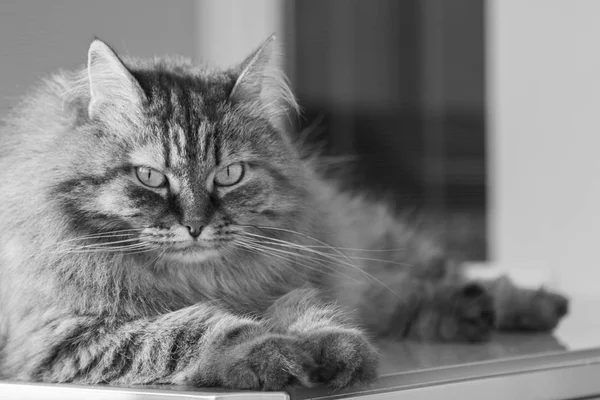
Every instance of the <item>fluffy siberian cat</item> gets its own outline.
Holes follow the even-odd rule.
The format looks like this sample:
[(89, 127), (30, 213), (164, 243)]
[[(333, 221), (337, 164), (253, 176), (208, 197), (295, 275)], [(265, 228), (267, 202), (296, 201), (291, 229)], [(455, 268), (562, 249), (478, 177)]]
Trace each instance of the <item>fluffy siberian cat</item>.
[(165, 383), (273, 390), (289, 385), (323, 383), (335, 389), (375, 379), (378, 354), (366, 335), (450, 341), (481, 341), (493, 330), (550, 330), (567, 311), (566, 299), (550, 292), (518, 290), (506, 279), (484, 284), (465, 281), (459, 269), (445, 262), (439, 246), (397, 217), (385, 206), (342, 192), (318, 175), (315, 160), (307, 160), (283, 127), (287, 112), (297, 106), (285, 79), (275, 65), (272, 37), (236, 68), (213, 72), (178, 59), (122, 60), (99, 39), (90, 45), (87, 69), (53, 76), (32, 92), (6, 120), (0, 138), (0, 371), (3, 378), (34, 381), (127, 384)]

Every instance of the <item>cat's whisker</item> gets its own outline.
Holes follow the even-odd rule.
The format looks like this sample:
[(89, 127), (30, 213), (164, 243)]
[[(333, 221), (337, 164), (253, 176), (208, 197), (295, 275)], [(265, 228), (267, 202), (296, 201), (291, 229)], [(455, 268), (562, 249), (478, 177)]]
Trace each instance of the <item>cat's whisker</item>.
[(97, 247), (110, 247), (118, 244), (129, 243), (133, 243), (137, 242), (140, 243), (140, 239), (136, 237), (136, 238), (123, 239), (123, 240), (116, 241), (104, 242), (78, 246), (78, 248)]
[(384, 263), (401, 266), (406, 267), (414, 267), (414, 265), (412, 264), (407, 263), (403, 263), (391, 260), (383, 259), (371, 258), (358, 256), (354, 256), (350, 255), (349, 257), (356, 260), (372, 261), (377, 262)]
[(117, 246), (101, 245), (99, 244), (89, 245), (68, 247), (64, 248), (59, 248), (45, 253), (49, 254), (65, 254), (70, 253), (74, 251), (82, 252), (87, 250), (96, 252), (105, 251), (110, 252), (121, 251), (133, 248), (143, 247), (145, 245), (141, 243), (134, 243), (127, 245), (122, 244)]
[(76, 250), (76, 249), (63, 252), (58, 252), (54, 253), (55, 255), (66, 256), (72, 254), (95, 253), (124, 253), (129, 250), (145, 249), (149, 249), (146, 247), (137, 247), (139, 248), (123, 249), (113, 249), (109, 250), (101, 249), (96, 249)]
[[(278, 253), (285, 254), (299, 258), (303, 258), (303, 259), (316, 262), (321, 263), (321, 265), (327, 268), (332, 268), (324, 263), (323, 265), (323, 261), (315, 257), (307, 256), (307, 255), (295, 252), (291, 252), (279, 249), (266, 246), (262, 243), (258, 242), (248, 241), (238, 241), (258, 248), (267, 250), (274, 251)], [(296, 261), (291, 259), (289, 260)]]
[(76, 247), (60, 251), (60, 249), (53, 254), (62, 254), (60, 255), (79, 253), (83, 253), (90, 252), (88, 253), (107, 252), (111, 253), (114, 252), (124, 252), (128, 250), (148, 249), (152, 249), (152, 247), (145, 243), (135, 243), (133, 244), (114, 247), (98, 247), (88, 246)]
[[(332, 246), (339, 250), (344, 251), (369, 252), (388, 252), (405, 251), (407, 248), (401, 248), (379, 249), (374, 249), (352, 248), (344, 247)], [(289, 243), (293, 242), (287, 242), (283, 240), (274, 238), (245, 231), (240, 232), (236, 232), (246, 235), (254, 236), (255, 237), (273, 240)], [(316, 248), (314, 249), (323, 248), (330, 248), (330, 246), (320, 245), (302, 245), (303, 247), (308, 248)]]
[[(255, 234), (248, 232), (243, 232), (242, 235), (245, 236), (250, 236), (271, 242), (273, 244), (277, 244), (286, 247), (301, 249), (307, 251), (318, 254), (322, 255), (327, 254), (327, 256), (336, 257), (340, 257), (338, 254), (326, 253), (321, 252), (323, 251), (316, 250), (317, 248), (330, 249), (333, 247), (325, 246), (313, 246), (301, 244), (279, 239), (274, 238), (262, 235)], [(342, 248), (336, 248), (339, 250)]]
[[(393, 290), (387, 285), (373, 275), (365, 271), (361, 268), (357, 266), (352, 262), (348, 263), (338, 258), (331, 254), (316, 251), (313, 249), (308, 249), (304, 248), (300, 245), (293, 243), (282, 241), (291, 248), (308, 251), (315, 254), (319, 255), (332, 261), (338, 263), (338, 265), (344, 265), (352, 268), (363, 274), (366, 279), (370, 279), (374, 281), (382, 286), (398, 297), (400, 297), (398, 293)], [(285, 252), (291, 254), (299, 256), (298, 253)], [(273, 250), (284, 251), (279, 249), (273, 249), (272, 247), (269, 248)], [(316, 259), (312, 258), (305, 257), (314, 261)], [(272, 238), (264, 237), (267, 239), (274, 239)], [(271, 244), (277, 245), (275, 242)], [(383, 262), (385, 260), (379, 260)], [(279, 239), (275, 239), (279, 241)]]
[[(360, 251), (360, 249), (353, 249), (338, 247), (332, 245), (318, 246), (303, 245), (283, 240), (261, 235), (256, 234), (249, 232), (242, 231), (241, 234), (248, 235), (267, 240), (280, 243), (294, 246), (298, 246), (300, 248), (307, 249), (323, 248), (330, 249), (335, 251), (340, 255), (332, 254), (328, 254), (331, 256), (337, 257), (339, 256), (350, 261), (350, 259), (381, 262), (391, 264), (408, 267), (413, 267), (413, 265), (406, 263), (402, 263), (387, 259), (381, 259), (357, 256), (349, 255), (341, 252), (342, 250), (353, 251)], [(317, 239), (311, 238), (314, 240), (319, 240)]]
[(315, 254), (322, 257), (333, 261), (339, 264), (346, 265), (350, 267), (355, 269), (363, 274), (367, 279), (370, 278), (370, 274), (365, 271), (351, 262), (349, 263), (335, 255), (336, 254), (327, 253), (304, 247), (304, 246), (299, 244), (281, 240), (279, 239), (270, 238), (265, 236), (261, 238), (271, 241), (277, 241), (274, 243), (269, 243), (278, 246), (296, 249), (297, 250), (301, 250)]
[[(325, 253), (317, 253), (326, 259), (322, 259), (315, 256), (309, 256), (305, 254), (296, 252), (292, 252), (267, 246), (263, 243), (259, 242), (249, 242), (254, 246), (285, 254), (306, 260), (308, 261), (317, 263), (321, 266), (337, 273), (341, 276), (359, 283), (359, 281), (343, 273), (331, 265), (326, 264), (326, 261), (340, 265), (345, 265), (357, 270), (359, 272), (367, 279), (372, 279), (381, 284), (389, 290), (393, 292), (392, 290), (371, 275), (353, 265), (343, 263), (340, 259), (325, 257), (329, 255)], [(300, 248), (293, 248), (296, 250), (303, 250)], [(296, 261), (292, 259), (291, 261)]]
[(265, 248), (260, 248), (253, 243), (236, 241), (237, 243), (242, 245), (235, 246), (245, 250), (253, 253), (259, 255), (266, 255), (287, 261), (310, 270), (318, 272), (329, 276), (336, 277), (340, 276), (354, 281), (358, 283), (359, 281), (338, 271), (334, 268), (326, 265), (321, 265), (324, 267), (334, 272), (323, 271), (313, 266), (299, 262), (290, 257), (286, 257), (280, 254), (273, 253)]
[(143, 228), (138, 228), (136, 229), (131, 229), (111, 231), (104, 232), (96, 234), (92, 234), (68, 239), (54, 243), (48, 246), (44, 246), (36, 252), (31, 255), (32, 257), (36, 256), (45, 251), (52, 248), (57, 247), (63, 246), (65, 244), (81, 241), (99, 239), (106, 239), (115, 237), (128, 236), (137, 236), (137, 233), (131, 233), (134, 232), (138, 232), (143, 230)]
[[(320, 256), (332, 262), (339, 263), (343, 261), (335, 257), (330, 254), (319, 252), (312, 249), (306, 249), (301, 246), (303, 245), (298, 245), (291, 243), (268, 243), (272, 245), (283, 247), (294, 250), (304, 250), (316, 255), (316, 256), (311, 256), (304, 254), (296, 252), (287, 252), (284, 250), (266, 246), (270, 249), (281, 252), (285, 252), (296, 256), (315, 261), (324, 261), (317, 256)], [(261, 242), (254, 242), (255, 244), (266, 245), (267, 243)]]
[(68, 239), (67, 241), (73, 240), (90, 239), (88, 238), (106, 237), (121, 236), (126, 234), (130, 234), (132, 235), (136, 233), (144, 230), (146, 228), (132, 228), (128, 229), (100, 232)]
[(288, 229), (276, 227), (266, 226), (254, 226), (255, 228), (262, 229), (269, 229), (277, 231), (285, 232), (298, 235), (314, 241), (322, 245), (326, 246), (337, 253), (344, 258), (349, 262), (353, 264), (351, 259), (347, 255), (342, 252), (338, 250), (333, 246), (327, 243), (307, 234), (300, 232)]
[(138, 236), (140, 233), (130, 233), (124, 232), (122, 233), (106, 234), (102, 234), (90, 235), (79, 237), (68, 239), (57, 243), (57, 244), (74, 242), (81, 241), (89, 240), (108, 239), (114, 238), (129, 237)]

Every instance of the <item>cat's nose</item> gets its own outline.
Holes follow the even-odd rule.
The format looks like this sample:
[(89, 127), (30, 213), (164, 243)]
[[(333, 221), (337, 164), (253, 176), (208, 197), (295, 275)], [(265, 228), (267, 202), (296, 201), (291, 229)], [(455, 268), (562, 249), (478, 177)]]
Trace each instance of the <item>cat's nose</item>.
[(199, 237), (202, 232), (204, 225), (202, 221), (186, 221), (182, 224), (186, 227), (187, 227), (190, 234), (193, 238), (195, 238)]

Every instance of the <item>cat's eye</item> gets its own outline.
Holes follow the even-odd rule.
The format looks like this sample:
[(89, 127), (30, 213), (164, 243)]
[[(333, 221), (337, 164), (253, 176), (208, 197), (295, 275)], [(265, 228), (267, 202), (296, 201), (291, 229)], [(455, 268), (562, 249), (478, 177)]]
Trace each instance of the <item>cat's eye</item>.
[(244, 176), (244, 165), (241, 163), (232, 163), (218, 171), (214, 179), (215, 184), (219, 186), (231, 186), (236, 184), (240, 182)]
[(153, 188), (157, 188), (161, 187), (165, 185), (167, 180), (164, 174), (154, 169), (147, 167), (136, 167), (135, 171), (137, 179), (143, 184), (149, 187)]

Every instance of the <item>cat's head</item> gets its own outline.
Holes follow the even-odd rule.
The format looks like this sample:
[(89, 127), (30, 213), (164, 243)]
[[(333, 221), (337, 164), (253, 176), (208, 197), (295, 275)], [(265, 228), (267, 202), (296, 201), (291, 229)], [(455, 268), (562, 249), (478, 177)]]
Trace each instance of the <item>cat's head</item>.
[[(81, 106), (78, 131), (78, 147), (68, 156), (74, 160), (69, 164), (76, 170), (57, 185), (53, 193), (81, 235), (94, 235), (111, 243), (107, 247), (118, 247), (127, 252), (157, 252), (181, 261), (195, 262), (235, 251), (243, 239), (238, 232), (248, 230), (248, 226), (291, 228), (305, 206), (306, 185), (302, 162), (282, 127), (290, 109), (296, 109), (296, 104), (284, 77), (276, 65), (273, 38), (270, 38), (237, 67), (224, 71), (210, 71), (168, 58), (149, 61), (122, 61), (109, 46), (97, 39), (90, 45), (87, 70), (81, 85), (86, 91), (78, 101)], [(112, 232), (119, 232), (119, 244), (113, 240)]]

